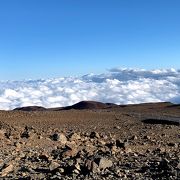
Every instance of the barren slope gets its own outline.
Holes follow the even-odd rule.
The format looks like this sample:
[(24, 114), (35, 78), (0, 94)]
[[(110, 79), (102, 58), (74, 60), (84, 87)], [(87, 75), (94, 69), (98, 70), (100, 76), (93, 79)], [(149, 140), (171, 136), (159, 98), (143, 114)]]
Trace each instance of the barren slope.
[[(32, 109), (26, 108), (29, 112), (19, 111), (0, 111), (0, 176), (9, 178), (22, 177), (26, 178), (47, 179), (51, 178), (60, 179), (64, 179), (68, 178), (73, 179), (92, 179), (96, 178), (115, 179), (123, 178), (136, 179), (142, 179), (145, 177), (152, 179), (157, 176), (164, 178), (173, 176), (170, 179), (178, 178), (180, 153), (179, 149), (180, 143), (179, 139), (180, 135), (180, 130), (179, 123), (169, 123), (174, 118), (179, 120), (180, 114), (179, 106), (168, 103), (147, 104), (123, 106), (104, 107), (104, 104), (97, 104), (93, 102), (93, 108), (87, 104), (83, 109), (80, 105), (80, 110), (68, 110), (56, 109), (46, 110), (42, 108), (38, 108), (39, 111), (34, 111), (34, 106)], [(106, 166), (101, 168), (101, 160), (105, 162)], [(62, 141), (62, 136), (65, 136), (65, 142)], [(156, 169), (150, 169), (156, 166), (156, 162), (158, 164)], [(158, 124), (154, 120), (160, 120)], [(50, 167), (53, 162), (54, 168)], [(42, 159), (42, 154), (46, 160)], [(93, 162), (96, 167), (92, 166)], [(77, 152), (73, 152), (75, 148)], [(88, 161), (91, 164), (87, 165)]]

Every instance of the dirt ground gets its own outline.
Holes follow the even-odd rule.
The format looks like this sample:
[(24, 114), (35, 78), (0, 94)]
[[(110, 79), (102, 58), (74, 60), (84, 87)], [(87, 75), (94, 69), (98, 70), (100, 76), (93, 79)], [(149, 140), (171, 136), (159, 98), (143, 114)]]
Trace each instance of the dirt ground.
[[(125, 143), (125, 142), (129, 143), (127, 147), (120, 148), (119, 152), (122, 151), (126, 154), (131, 152), (147, 156), (148, 161), (150, 157), (146, 153), (155, 151), (159, 148), (162, 151), (171, 154), (176, 154), (176, 164), (173, 170), (178, 172), (172, 175), (172, 179), (177, 178), (178, 180), (180, 151), (180, 128), (179, 124), (180, 118), (180, 106), (169, 103), (152, 103), (146, 104), (123, 106), (114, 106), (105, 108), (73, 109), (63, 110), (51, 109), (40, 111), (0, 111), (0, 172), (0, 176), (10, 179), (23, 177), (30, 180), (33, 176), (36, 179), (46, 179), (56, 177), (53, 179), (65, 179), (68, 177), (71, 179), (82, 179), (82, 168), (77, 176), (73, 176), (74, 172), (71, 174), (57, 175), (40, 172), (36, 173), (26, 172), (23, 173), (17, 170), (21, 165), (22, 161), (20, 154), (22, 153), (26, 154), (26, 151), (33, 150), (39, 153), (45, 152), (47, 154), (58, 148), (62, 143), (58, 140), (53, 140), (51, 138), (54, 133), (63, 134), (68, 138), (71, 133), (76, 133), (83, 137), (87, 134), (88, 138), (93, 131), (99, 134), (98, 138), (107, 141), (118, 141)], [(112, 179), (130, 179), (137, 178), (141, 179), (143, 176), (138, 175), (133, 176), (133, 172), (128, 174), (126, 171), (122, 171), (120, 177), (112, 175)], [(86, 175), (87, 179), (93, 179), (96, 173), (93, 175)], [(9, 164), (13, 164), (13, 168), (8, 171)], [(147, 179), (153, 179), (153, 176), (147, 174)], [(109, 175), (105, 179), (111, 179)], [(91, 138), (86, 141), (91, 142)], [(118, 168), (122, 170), (122, 167), (118, 166)], [(95, 178), (102, 177), (99, 175)], [(98, 146), (98, 144), (94, 144), (94, 146)], [(115, 160), (110, 160), (114, 163)], [(129, 168), (130, 173), (132, 168)], [(130, 159), (132, 157), (128, 155)]]

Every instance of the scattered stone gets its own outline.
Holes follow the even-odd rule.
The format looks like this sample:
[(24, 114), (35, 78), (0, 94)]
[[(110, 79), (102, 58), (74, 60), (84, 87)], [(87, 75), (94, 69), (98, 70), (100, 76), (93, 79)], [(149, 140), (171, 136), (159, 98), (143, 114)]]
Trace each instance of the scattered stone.
[(80, 172), (76, 169), (73, 170), (74, 173), (79, 174)]
[(0, 130), (0, 139), (3, 139), (5, 137), (5, 133), (7, 133), (3, 130)]
[(62, 156), (65, 157), (69, 157), (67, 158), (74, 157), (77, 155), (78, 151), (75, 147), (74, 149), (66, 150), (63, 154)]
[(132, 149), (127, 147), (126, 149), (125, 147), (125, 153), (128, 154), (128, 153), (132, 153)]
[(117, 146), (112, 146), (111, 150), (112, 154), (114, 154), (118, 152)]
[(121, 142), (120, 140), (116, 140), (116, 146), (119, 148), (126, 148), (128, 146), (128, 142)]
[(109, 168), (113, 166), (113, 165), (112, 161), (105, 158), (101, 158), (99, 162), (99, 169), (102, 170), (106, 170), (104, 169)]
[(29, 132), (26, 130), (21, 134), (21, 138), (27, 138), (27, 140), (30, 136)]
[(92, 162), (91, 169), (92, 172), (95, 173), (99, 172), (100, 171), (98, 165), (94, 162)]
[(40, 135), (39, 134), (38, 139), (42, 140), (40, 139), (42, 139), (44, 138)]
[(175, 147), (176, 146), (177, 147), (176, 143), (174, 143), (170, 142), (169, 144), (168, 142), (168, 146)]
[(60, 167), (59, 163), (53, 161), (51, 162), (49, 167), (50, 171), (53, 171), (59, 167)]
[(180, 161), (177, 166), (177, 167), (180, 171)]
[(4, 166), (4, 161), (0, 159), (0, 171)]
[(1, 173), (1, 177), (5, 177), (6, 176), (11, 172), (15, 169), (14, 168), (13, 164), (9, 164), (8, 166), (3, 169)]
[(59, 168), (59, 173), (61, 174), (65, 172), (63, 168)]
[(122, 128), (120, 126), (116, 126), (113, 128), (120, 130)]
[(81, 171), (80, 165), (77, 163), (75, 166), (75, 168), (79, 171)]
[(70, 141), (76, 141), (81, 139), (81, 136), (79, 134), (75, 133), (73, 133), (70, 138)]
[(96, 132), (91, 132), (90, 137), (90, 138), (94, 139), (95, 138), (100, 138), (100, 135)]
[(132, 140), (137, 140), (138, 138), (135, 134), (133, 137), (132, 135)]
[(164, 153), (166, 151), (164, 147), (160, 147), (155, 150), (161, 152), (159, 153)]
[(147, 135), (143, 137), (145, 138), (143, 139), (150, 140), (151, 138), (151, 137)]
[(90, 160), (86, 160), (85, 165), (85, 166), (90, 172), (92, 169), (92, 161)]
[(39, 155), (39, 159), (42, 161), (49, 162), (49, 156), (47, 154), (43, 153)]
[(62, 144), (66, 144), (67, 140), (66, 136), (62, 133), (59, 135), (59, 140), (61, 143)]
[(60, 137), (58, 133), (54, 133), (51, 137), (52, 140), (54, 141), (58, 141)]
[[(129, 132), (125, 131), (117, 137), (113, 132), (103, 129), (104, 132), (100, 131), (98, 125), (95, 131), (93, 127), (84, 132), (77, 127), (71, 130), (67, 128), (61, 129), (51, 128), (39, 131), (32, 126), (16, 129), (8, 126), (7, 128), (1, 127), (0, 132), (0, 177), (6, 179), (59, 179), (63, 180), (74, 179), (83, 179), (87, 180), (98, 179), (156, 179), (157, 177), (160, 179), (178, 179), (180, 168), (179, 160), (180, 156), (178, 136), (177, 134), (170, 134), (171, 129), (166, 130), (165, 126), (156, 125), (151, 128), (149, 125), (139, 130), (139, 132), (133, 132), (134, 126), (128, 128)], [(126, 127), (126, 123), (122, 124), (121, 128)], [(176, 125), (175, 129), (178, 133), (178, 128)], [(119, 134), (120, 131), (113, 131)], [(150, 135), (151, 137), (147, 136), (146, 134)], [(162, 135), (163, 133), (167, 136)]]
[(99, 139), (98, 141), (99, 143), (100, 144), (104, 146), (106, 143), (104, 140)]

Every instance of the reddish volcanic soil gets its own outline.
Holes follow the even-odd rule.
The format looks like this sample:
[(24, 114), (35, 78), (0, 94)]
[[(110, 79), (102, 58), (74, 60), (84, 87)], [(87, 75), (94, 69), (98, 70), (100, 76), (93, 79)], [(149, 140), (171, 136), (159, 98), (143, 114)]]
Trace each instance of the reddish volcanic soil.
[(176, 179), (180, 178), (179, 174), (180, 164), (180, 128), (179, 124), (180, 120), (180, 106), (169, 103), (155, 103), (121, 106), (90, 101), (85, 102), (81, 102), (69, 107), (48, 109), (41, 107), (29, 107), (19, 108), (13, 111), (0, 111), (0, 177), (11, 179), (19, 178), (30, 179), (159, 179)]

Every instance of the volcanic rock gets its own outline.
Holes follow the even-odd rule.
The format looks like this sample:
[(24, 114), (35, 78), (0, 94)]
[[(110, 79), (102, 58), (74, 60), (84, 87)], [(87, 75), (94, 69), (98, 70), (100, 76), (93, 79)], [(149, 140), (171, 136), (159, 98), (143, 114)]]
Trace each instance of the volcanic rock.
[(101, 158), (99, 162), (99, 169), (102, 170), (106, 170), (104, 169), (109, 168), (113, 166), (113, 165), (112, 161), (105, 158)]
[(10, 164), (8, 165), (3, 169), (1, 173), (1, 177), (5, 177), (6, 176), (11, 172), (12, 172), (14, 168), (13, 164)]
[(59, 167), (60, 167), (59, 163), (58, 163), (54, 161), (51, 162), (49, 167), (50, 171), (52, 171), (58, 168)]

